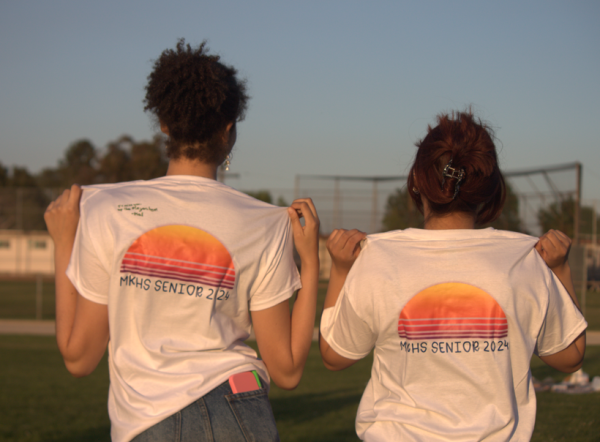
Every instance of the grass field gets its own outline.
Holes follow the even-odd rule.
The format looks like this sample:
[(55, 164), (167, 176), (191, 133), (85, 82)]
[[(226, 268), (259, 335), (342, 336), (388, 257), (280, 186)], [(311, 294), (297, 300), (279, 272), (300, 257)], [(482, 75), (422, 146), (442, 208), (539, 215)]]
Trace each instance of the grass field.
[[(110, 426), (106, 410), (108, 375), (106, 357), (92, 376), (81, 379), (72, 378), (64, 368), (53, 337), (0, 336), (0, 441), (50, 441), (54, 442), (97, 441), (109, 441)], [(301, 385), (291, 393), (273, 386), (270, 395), (282, 441), (355, 441), (354, 420), (359, 401), (370, 374), (371, 359), (367, 358), (349, 369), (336, 373), (328, 372), (322, 365), (317, 346), (313, 345)], [(600, 394), (580, 395), (565, 395), (541, 392), (538, 396), (538, 416), (533, 441), (600, 441)], [(31, 319), (35, 318), (35, 282), (0, 281), (0, 318)], [(591, 329), (600, 330), (600, 294), (588, 292), (588, 321)], [(584, 370), (592, 376), (600, 376), (600, 346), (588, 348)], [(44, 282), (43, 319), (54, 319), (54, 283)], [(532, 368), (535, 377), (542, 379), (550, 376), (559, 381), (566, 375), (549, 368), (534, 357)], [(327, 284), (320, 283), (317, 319), (318, 324)]]
[[(35, 297), (36, 289), (36, 285), (35, 281), (0, 281), (0, 319), (34, 319), (36, 310), (36, 301)], [(586, 318), (588, 322), (590, 330), (600, 330), (600, 293), (588, 291), (587, 296), (587, 305)], [(43, 319), (54, 319), (55, 312), (54, 307), (54, 286), (53, 282), (44, 282), (43, 287)], [(319, 283), (319, 295), (317, 307), (317, 313), (316, 326), (319, 323), (327, 285), (327, 283), (323, 281)]]
[[(36, 281), (0, 281), (0, 319), (35, 319), (36, 313)], [(54, 281), (49, 281), (45, 280), (43, 283), (42, 298), (42, 319), (55, 319), (55, 294)]]
[[(65, 369), (52, 337), (0, 336), (0, 353), (2, 360), (0, 367), (0, 441), (47, 442), (86, 442), (109, 441), (109, 422), (106, 410), (108, 375), (106, 357), (92, 376), (80, 379), (72, 378)], [(369, 377), (371, 361), (367, 358), (344, 372), (331, 373), (323, 367), (315, 344), (312, 348), (301, 385), (294, 391), (283, 391), (274, 386), (270, 395), (282, 441), (356, 441), (354, 419), (359, 400)], [(538, 416), (533, 440), (538, 442), (570, 441), (575, 442), (600, 440), (600, 393), (584, 395), (568, 395), (542, 392), (538, 397)], [(588, 347), (584, 370), (592, 376), (600, 375), (600, 346)], [(542, 379), (549, 375), (560, 381), (565, 375), (548, 368), (534, 357), (532, 368), (535, 376)]]

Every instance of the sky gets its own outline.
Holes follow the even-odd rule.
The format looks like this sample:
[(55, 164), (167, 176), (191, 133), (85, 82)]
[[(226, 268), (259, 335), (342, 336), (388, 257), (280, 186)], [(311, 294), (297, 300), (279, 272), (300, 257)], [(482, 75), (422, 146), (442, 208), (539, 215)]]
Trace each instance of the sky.
[(332, 1), (142, 1), (0, 0), (0, 162), (6, 166), (26, 166), (33, 174), (45, 167), (55, 167), (70, 143), (88, 138), (99, 150), (125, 133), (137, 140), (150, 139), (157, 130), (150, 117), (143, 112), (144, 87), (154, 59), (182, 38), (195, 45), (207, 39), (209, 48), (247, 79), (251, 99), (246, 119), (240, 124), (230, 172), (240, 175), (229, 183), (243, 189), (274, 189), (275, 195), (293, 187), (296, 174), (359, 175), (402, 175), (408, 171), (415, 152), (414, 143), (422, 137), (439, 112), (471, 108), (495, 128), (502, 169), (514, 170), (579, 161), (583, 164), (583, 199), (600, 199), (600, 158), (597, 128), (600, 117), (600, 1)]

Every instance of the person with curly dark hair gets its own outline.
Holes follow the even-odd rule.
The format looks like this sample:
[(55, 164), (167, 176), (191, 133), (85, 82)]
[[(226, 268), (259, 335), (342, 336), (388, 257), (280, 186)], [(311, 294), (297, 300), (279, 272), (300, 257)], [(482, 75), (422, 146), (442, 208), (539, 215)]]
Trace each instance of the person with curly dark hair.
[[(216, 181), (217, 170), (231, 152), (237, 137), (236, 123), (244, 118), (248, 100), (245, 83), (237, 78), (236, 70), (208, 53), (205, 42), (195, 48), (180, 40), (174, 50), (165, 50), (155, 63), (146, 88), (145, 109), (153, 114), (167, 138), (167, 151), (170, 159), (167, 176), (153, 180), (84, 187), (73, 186), (49, 206), (44, 217), (55, 243), (57, 343), (69, 372), (82, 377), (94, 371), (108, 344), (110, 377), (109, 408), (113, 441), (271, 441), (280, 440), (267, 394), (270, 378), (285, 390), (295, 388), (300, 381), (313, 335), (319, 265), (318, 252), (319, 219), (311, 199), (298, 199), (286, 210), (259, 201)], [(244, 341), (249, 338), (253, 327), (262, 359)], [(300, 275), (293, 260), (294, 242), (302, 263)], [(291, 315), (288, 299), (298, 290)]]
[(568, 263), (569, 237), (555, 230), (539, 238), (513, 232), (475, 228), (476, 224), (492, 222), (500, 214), (505, 198), (505, 185), (498, 163), (492, 130), (467, 111), (438, 115), (437, 123), (417, 145), (418, 150), (407, 181), (410, 195), (424, 215), (424, 228), (382, 233), (366, 236), (358, 231), (334, 230), (327, 243), (332, 259), (331, 275), (321, 323), (320, 351), (327, 368), (341, 371), (375, 350), (372, 373), (358, 410), (355, 427), (360, 438), (367, 441), (523, 441), (531, 439), (535, 421), (535, 397), (529, 363), (534, 352), (551, 367), (570, 373), (580, 368), (584, 357), (586, 321), (579, 310)]
[(174, 50), (165, 50), (155, 63), (153, 71), (148, 77), (144, 110), (153, 113), (160, 123), (161, 129), (169, 135), (167, 143), (167, 153), (170, 159), (185, 158), (211, 164), (222, 164), (229, 153), (229, 146), (221, 141), (223, 134), (235, 130), (235, 123), (244, 120), (248, 99), (245, 82), (238, 80), (236, 68), (219, 63), (219, 56), (208, 54), (205, 41), (195, 49), (181, 39)]

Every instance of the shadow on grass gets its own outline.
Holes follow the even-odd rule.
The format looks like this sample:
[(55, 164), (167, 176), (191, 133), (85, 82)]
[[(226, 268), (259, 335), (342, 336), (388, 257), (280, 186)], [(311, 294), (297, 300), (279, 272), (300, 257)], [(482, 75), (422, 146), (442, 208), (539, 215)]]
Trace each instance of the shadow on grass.
[(88, 442), (110, 442), (110, 425), (106, 425), (87, 429), (79, 431), (74, 431), (67, 435), (51, 435), (47, 434), (42, 437), (42, 440), (50, 442), (79, 442), (83, 441)]
[(300, 441), (323, 442), (337, 441), (336, 442), (357, 441), (354, 422), (358, 405), (362, 394), (353, 389), (345, 389), (332, 392), (317, 392), (293, 395), (271, 399), (276, 420), (282, 441), (300, 442)]
[[(531, 369), (533, 376), (539, 380), (543, 380), (548, 377), (552, 377), (557, 382), (561, 382), (564, 378), (568, 376), (568, 373), (564, 373), (552, 368), (541, 361), (537, 356), (532, 357)], [(584, 372), (588, 373), (591, 381), (594, 376), (600, 376), (600, 346), (588, 346), (586, 349), (586, 354), (584, 359), (583, 368), (582, 366)]]
[(296, 395), (280, 398), (272, 398), (271, 401), (275, 416), (277, 421), (285, 421), (297, 424), (305, 423), (314, 419), (323, 417), (328, 414), (339, 410), (346, 407), (351, 407), (356, 408), (363, 393), (358, 393), (352, 389), (347, 389), (334, 392), (314, 393)]

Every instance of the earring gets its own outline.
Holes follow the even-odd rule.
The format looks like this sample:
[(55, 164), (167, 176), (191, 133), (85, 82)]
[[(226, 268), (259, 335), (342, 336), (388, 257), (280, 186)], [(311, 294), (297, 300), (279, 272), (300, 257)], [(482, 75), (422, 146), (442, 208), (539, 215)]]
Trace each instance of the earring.
[(225, 170), (228, 171), (229, 171), (230, 162), (231, 158), (231, 154), (228, 154), (225, 160)]
[(414, 185), (412, 189), (413, 193), (416, 193), (414, 194), (419, 195), (419, 191), (418, 190)]

